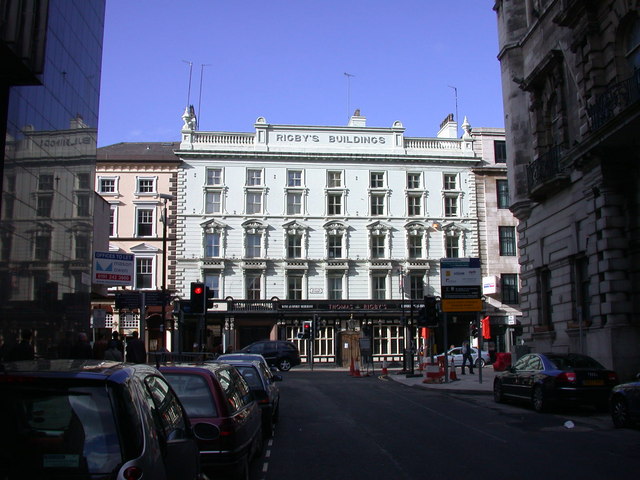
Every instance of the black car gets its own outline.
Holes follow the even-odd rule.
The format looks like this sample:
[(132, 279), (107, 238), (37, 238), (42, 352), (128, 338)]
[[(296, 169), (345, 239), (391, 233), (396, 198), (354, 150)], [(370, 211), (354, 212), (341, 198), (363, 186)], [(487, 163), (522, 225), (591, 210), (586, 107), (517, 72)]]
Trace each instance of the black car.
[(275, 366), (282, 371), (287, 371), (301, 363), (299, 351), (294, 342), (279, 340), (262, 340), (250, 344), (240, 350), (242, 352), (260, 354), (264, 357), (268, 364)]
[(630, 382), (617, 385), (612, 390), (610, 398), (610, 409), (613, 422), (615, 427), (619, 428), (631, 426), (633, 423), (640, 422), (640, 374), (638, 374), (635, 381)]
[(187, 415), (176, 394), (158, 370), (147, 365), (93, 360), (32, 360), (0, 364), (0, 423), (2, 430), (0, 437), (0, 479), (40, 478), (73, 480), (148, 478), (167, 480), (176, 478), (195, 479), (200, 477), (199, 451), (194, 432), (198, 425), (191, 429)]
[(230, 364), (235, 367), (247, 382), (257, 401), (261, 408), (262, 418), (262, 429), (265, 437), (271, 437), (273, 434), (273, 428), (278, 419), (279, 414), (280, 398), (280, 394), (279, 389), (275, 382), (283, 379), (281, 375), (272, 373), (262, 362), (256, 361), (247, 361), (222, 359), (218, 361)]
[(506, 371), (495, 377), (493, 388), (495, 402), (503, 402), (506, 398), (523, 399), (531, 403), (534, 409), (539, 412), (547, 410), (552, 404), (559, 403), (592, 404), (600, 411), (607, 411), (609, 394), (618, 381), (616, 373), (603, 367), (599, 362), (589, 356), (572, 353), (565, 354), (547, 353), (533, 353), (525, 355)]

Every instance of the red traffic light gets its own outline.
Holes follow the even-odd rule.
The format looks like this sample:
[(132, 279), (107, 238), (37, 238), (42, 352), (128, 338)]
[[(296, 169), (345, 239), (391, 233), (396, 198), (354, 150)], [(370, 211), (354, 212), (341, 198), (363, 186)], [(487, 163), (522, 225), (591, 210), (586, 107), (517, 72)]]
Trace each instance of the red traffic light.
[(199, 286), (195, 286), (193, 290), (193, 293), (199, 295), (203, 293), (203, 287)]

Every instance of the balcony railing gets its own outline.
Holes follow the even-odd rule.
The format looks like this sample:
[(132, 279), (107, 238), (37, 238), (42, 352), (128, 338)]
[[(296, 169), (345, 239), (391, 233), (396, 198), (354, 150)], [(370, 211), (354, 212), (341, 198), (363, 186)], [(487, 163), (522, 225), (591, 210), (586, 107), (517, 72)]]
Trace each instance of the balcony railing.
[(567, 180), (568, 177), (560, 164), (560, 162), (564, 155), (564, 149), (561, 144), (552, 148), (547, 152), (539, 157), (527, 166), (527, 173), (529, 193), (533, 196), (547, 190), (545, 187), (555, 186), (560, 182)]
[(637, 102), (640, 98), (640, 70), (636, 70), (630, 78), (610, 86), (606, 91), (596, 96), (595, 104), (587, 107), (588, 114), (590, 118), (592, 131), (598, 129), (610, 120), (619, 114), (631, 105)]

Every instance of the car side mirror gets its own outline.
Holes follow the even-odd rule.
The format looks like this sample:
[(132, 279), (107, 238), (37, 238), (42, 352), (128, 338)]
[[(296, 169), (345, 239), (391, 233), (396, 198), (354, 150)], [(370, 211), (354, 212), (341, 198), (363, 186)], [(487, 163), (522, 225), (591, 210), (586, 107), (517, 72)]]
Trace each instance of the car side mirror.
[(282, 375), (278, 374), (274, 374), (273, 377), (274, 381), (283, 381), (283, 379)]

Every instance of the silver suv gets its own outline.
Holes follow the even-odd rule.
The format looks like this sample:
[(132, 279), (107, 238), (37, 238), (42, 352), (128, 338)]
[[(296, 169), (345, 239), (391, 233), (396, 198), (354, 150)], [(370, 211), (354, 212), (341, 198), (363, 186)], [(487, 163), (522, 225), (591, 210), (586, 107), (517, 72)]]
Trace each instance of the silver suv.
[(0, 479), (34, 478), (59, 479), (126, 479), (149, 478), (159, 480), (179, 478), (190, 479), (206, 478), (200, 474), (198, 446), (182, 404), (163, 376), (155, 368), (142, 364), (137, 365), (91, 360), (35, 360), (0, 364), (0, 422), (3, 432), (0, 438)]

